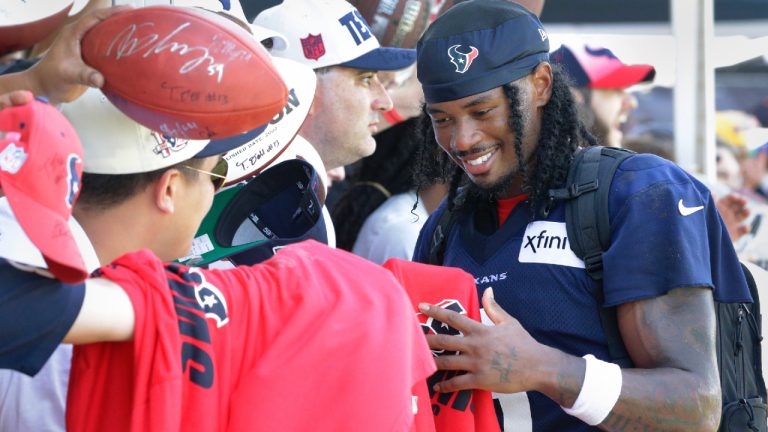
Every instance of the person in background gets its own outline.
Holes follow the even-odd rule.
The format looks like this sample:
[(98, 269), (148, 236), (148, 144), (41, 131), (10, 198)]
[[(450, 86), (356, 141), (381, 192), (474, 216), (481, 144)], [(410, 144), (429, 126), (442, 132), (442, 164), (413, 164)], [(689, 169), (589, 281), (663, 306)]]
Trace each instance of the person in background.
[(415, 51), (406, 49), (381, 47), (363, 18), (353, 6), (342, 0), (286, 0), (281, 4), (263, 11), (255, 18), (254, 23), (282, 34), (288, 42), (285, 46), (275, 46), (269, 51), (273, 56), (291, 59), (315, 69), (318, 81), (314, 103), (299, 133), (316, 148), (327, 170), (335, 169), (354, 162), (373, 153), (375, 146), (373, 135), (377, 132), (381, 113), (392, 109), (392, 101), (378, 77), (378, 71), (404, 69), (415, 62)]
[(637, 106), (636, 98), (626, 89), (637, 84), (652, 82), (655, 76), (655, 69), (649, 65), (626, 65), (607, 48), (584, 46), (572, 47), (564, 45), (550, 53), (550, 59), (553, 65), (561, 65), (572, 83), (571, 88), (580, 110), (581, 118), (601, 145), (621, 147), (623, 138), (622, 125), (627, 119), (627, 114)]
[[(377, 148), (373, 155), (365, 158), (357, 164), (350, 179), (350, 186), (333, 208), (332, 216), (337, 227), (337, 246), (380, 264), (393, 257), (410, 260), (421, 228), (428, 217), (447, 193), (447, 186), (438, 180), (443, 174), (435, 170), (436, 165), (425, 166), (417, 172), (417, 154), (423, 120), (414, 118), (398, 124), (376, 135)], [(418, 188), (414, 178), (418, 176), (433, 179), (428, 184)]]

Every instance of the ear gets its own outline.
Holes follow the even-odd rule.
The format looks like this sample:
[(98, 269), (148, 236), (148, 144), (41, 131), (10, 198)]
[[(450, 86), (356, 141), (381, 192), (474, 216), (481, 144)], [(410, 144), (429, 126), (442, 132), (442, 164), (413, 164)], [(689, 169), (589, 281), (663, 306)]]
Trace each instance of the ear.
[(181, 172), (176, 169), (169, 169), (163, 173), (159, 179), (155, 181), (153, 188), (153, 200), (155, 205), (160, 212), (167, 214), (172, 214), (175, 210), (175, 200), (177, 197), (183, 180)]
[(532, 74), (534, 106), (540, 108), (546, 105), (551, 97), (553, 78), (551, 65), (546, 62), (541, 62), (534, 70)]

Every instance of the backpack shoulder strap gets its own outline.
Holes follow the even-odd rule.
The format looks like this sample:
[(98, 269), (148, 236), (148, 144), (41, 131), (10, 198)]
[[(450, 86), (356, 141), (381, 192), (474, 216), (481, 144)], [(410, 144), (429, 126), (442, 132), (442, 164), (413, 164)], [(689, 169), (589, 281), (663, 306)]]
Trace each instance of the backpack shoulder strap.
[(624, 149), (598, 146), (586, 148), (577, 153), (568, 173), (566, 188), (549, 192), (554, 199), (566, 199), (566, 227), (571, 248), (585, 263), (585, 268), (590, 277), (596, 280), (602, 280), (602, 254), (610, 245), (610, 227), (608, 205), (608, 198), (611, 182), (618, 167), (625, 159), (636, 153)]
[[(574, 253), (584, 261), (587, 273), (596, 282), (598, 303), (602, 306), (604, 299), (602, 280), (603, 275), (602, 254), (610, 245), (610, 225), (608, 203), (608, 197), (613, 177), (620, 164), (635, 153), (628, 150), (609, 147), (595, 146), (583, 149), (577, 153), (569, 171), (565, 188), (550, 191), (550, 197), (555, 200), (566, 200), (566, 228), (570, 246)], [(619, 330), (615, 308), (600, 308), (600, 317), (612, 360), (623, 367), (631, 367), (632, 363), (624, 346)]]
[(467, 196), (467, 191), (460, 188), (454, 201), (454, 207), (446, 206), (442, 213), (438, 217), (436, 225), (431, 237), (427, 264), (436, 265), (442, 265), (444, 260), (445, 251), (447, 246), (447, 237), (456, 221), (458, 216), (458, 211), (457, 207), (461, 207)]
[(754, 326), (755, 340), (753, 351), (754, 358), (753, 361), (756, 388), (759, 395), (765, 402), (768, 397), (766, 390), (766, 386), (763, 374), (762, 353), (762, 348), (761, 343), (763, 339), (762, 332), (762, 316), (760, 308), (759, 287), (766, 288), (765, 284), (768, 280), (768, 274), (765, 270), (750, 262), (742, 260), (741, 265), (753, 302), (748, 307), (749, 315), (747, 319), (750, 320), (749, 324)]

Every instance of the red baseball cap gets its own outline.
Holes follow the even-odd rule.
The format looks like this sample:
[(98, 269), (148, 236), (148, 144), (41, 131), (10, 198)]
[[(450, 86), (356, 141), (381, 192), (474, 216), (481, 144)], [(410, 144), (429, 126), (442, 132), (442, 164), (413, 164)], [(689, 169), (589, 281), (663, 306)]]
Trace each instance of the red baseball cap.
[(623, 89), (644, 82), (651, 82), (655, 76), (655, 68), (650, 65), (627, 65), (620, 60), (607, 48), (597, 47), (593, 48), (585, 45), (580, 49), (573, 49), (564, 45), (550, 53), (550, 61), (555, 64), (561, 64), (569, 76), (577, 87), (586, 87), (596, 89)]
[(0, 140), (0, 185), (18, 222), (34, 245), (40, 250), (51, 272), (63, 282), (74, 283), (84, 280), (88, 274), (85, 264), (68, 225), (73, 205), (80, 191), (83, 154), (80, 141), (71, 125), (57, 109), (40, 99), (27, 104), (0, 110), (0, 131), (5, 134)]

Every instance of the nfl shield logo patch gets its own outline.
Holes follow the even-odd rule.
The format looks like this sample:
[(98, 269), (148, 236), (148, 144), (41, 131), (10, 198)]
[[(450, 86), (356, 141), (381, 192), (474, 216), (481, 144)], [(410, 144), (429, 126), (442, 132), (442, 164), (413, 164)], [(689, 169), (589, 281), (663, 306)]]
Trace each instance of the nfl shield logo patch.
[(325, 54), (325, 49), (321, 33), (317, 35), (308, 34), (307, 38), (301, 38), (300, 40), (302, 45), (304, 56), (308, 59), (317, 60)]

